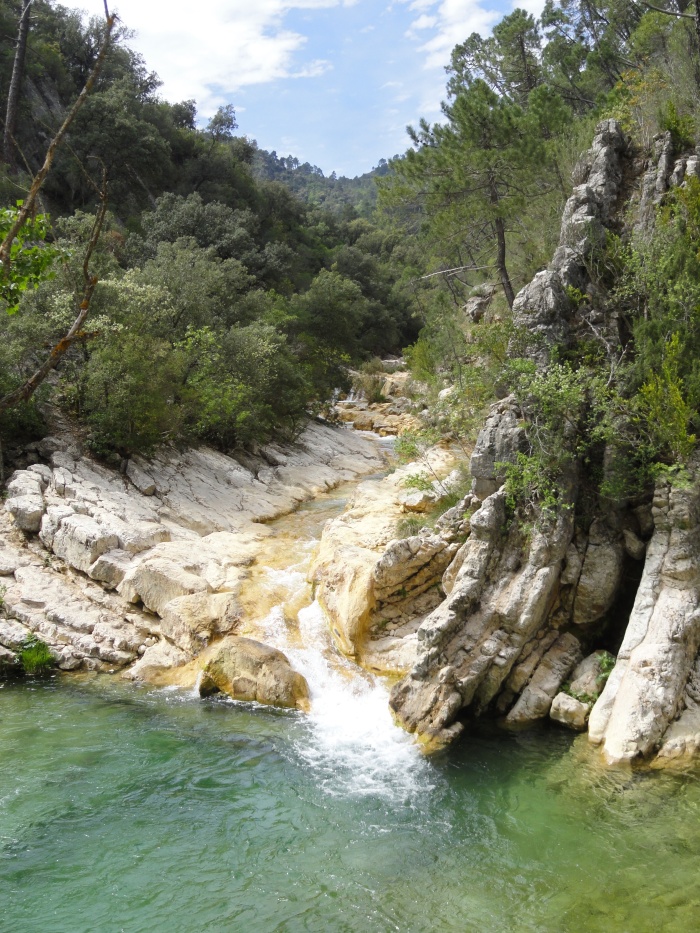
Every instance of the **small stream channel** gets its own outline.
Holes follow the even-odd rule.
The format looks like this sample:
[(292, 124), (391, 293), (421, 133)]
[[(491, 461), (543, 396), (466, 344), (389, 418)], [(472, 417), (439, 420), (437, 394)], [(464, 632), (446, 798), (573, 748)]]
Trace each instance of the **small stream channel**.
[(389, 716), (386, 686), (339, 655), (329, 639), (324, 618), (304, 579), (324, 522), (342, 510), (354, 487), (347, 485), (276, 521), (243, 596), (252, 631), (286, 652), (310, 684), (312, 707), (309, 715), (214, 698), (202, 702), (186, 690), (135, 687), (115, 678), (82, 675), (0, 686), (0, 933), (270, 933), (274, 931), (404, 931), (630, 933), (696, 930), (700, 922), (700, 770), (642, 776), (599, 770), (587, 752), (585, 740), (551, 727), (514, 736), (484, 731), (441, 756), (426, 760)]

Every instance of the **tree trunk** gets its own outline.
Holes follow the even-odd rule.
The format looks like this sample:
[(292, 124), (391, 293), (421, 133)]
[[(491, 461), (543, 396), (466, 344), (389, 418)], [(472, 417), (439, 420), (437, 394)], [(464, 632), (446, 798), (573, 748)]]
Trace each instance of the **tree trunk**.
[[(508, 272), (506, 262), (506, 245), (505, 226), (502, 217), (496, 217), (493, 221), (496, 233), (497, 241), (497, 247), (496, 266), (509, 308), (512, 309), (515, 296)], [(497, 211), (500, 199), (495, 179), (491, 176), (489, 180), (490, 194), (490, 203)]]
[(30, 9), (32, 0), (23, 0), (16, 47), (11, 78), (8, 93), (3, 145), (4, 157), (12, 174), (16, 174), (17, 170), (16, 145), (14, 140), (23, 78), (27, 44), (30, 22)]
[(496, 262), (497, 268), (506, 299), (511, 310), (513, 306), (515, 295), (508, 273), (506, 263), (506, 243), (504, 221), (500, 218), (495, 219), (495, 225), (497, 237), (497, 255)]

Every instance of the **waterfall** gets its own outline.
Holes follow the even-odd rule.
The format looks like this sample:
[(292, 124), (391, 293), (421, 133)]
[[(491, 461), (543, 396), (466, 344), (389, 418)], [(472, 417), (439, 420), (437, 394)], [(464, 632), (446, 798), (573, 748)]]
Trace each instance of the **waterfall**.
[[(430, 770), (411, 737), (394, 725), (388, 704), (389, 691), (381, 679), (363, 670), (339, 653), (332, 642), (323, 610), (316, 600), (298, 611), (298, 629), (288, 623), (283, 603), (274, 607), (259, 624), (263, 640), (286, 654), (295, 669), (305, 676), (310, 690), (311, 711), (304, 719), (300, 737), (295, 744), (295, 752), (314, 770), (321, 785), (330, 794), (391, 797), (404, 799), (425, 790)], [(299, 596), (301, 587), (310, 590), (296, 564), (291, 571), (267, 570), (271, 584), (277, 588), (282, 584), (288, 588), (290, 600)]]

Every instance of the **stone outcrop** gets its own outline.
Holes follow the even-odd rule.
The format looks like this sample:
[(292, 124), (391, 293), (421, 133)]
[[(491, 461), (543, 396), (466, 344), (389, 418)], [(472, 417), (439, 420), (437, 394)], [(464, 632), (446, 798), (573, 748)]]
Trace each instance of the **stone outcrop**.
[[(415, 661), (415, 632), (422, 619), (444, 598), (440, 581), (459, 548), (456, 538), (463, 530), (462, 519), (451, 526), (449, 519), (433, 533), (427, 529), (406, 539), (396, 539), (396, 528), (403, 515), (404, 483), (413, 474), (424, 472), (425, 465), (414, 464), (396, 471), (380, 481), (368, 481), (359, 486), (347, 510), (324, 529), (319, 552), (310, 571), (310, 581), (316, 585), (316, 596), (329, 617), (332, 633), (339, 649), (369, 669), (378, 672), (405, 673)], [(448, 474), (455, 461), (448, 451), (435, 448), (427, 454), (432, 469), (439, 475)]]
[[(501, 463), (514, 462), (525, 441), (515, 400), (507, 398), (493, 406), (472, 455), (473, 497), (481, 501), (469, 519), (470, 535), (444, 576), (447, 599), (424, 620), (417, 632), (418, 656), (411, 673), (395, 686), (390, 702), (398, 721), (430, 747), (440, 747), (460, 733), (466, 720), (489, 709), (504, 716), (506, 724), (520, 727), (547, 716), (575, 730), (589, 729), (589, 736), (610, 763), (629, 762), (658, 754), (657, 762), (687, 756), (700, 750), (700, 463), (691, 464), (690, 477), (678, 483), (658, 482), (653, 502), (612, 503), (587, 504), (588, 518), (577, 516), (578, 470), (563, 479), (565, 499), (556, 519), (541, 516), (529, 538), (506, 519)], [(614, 347), (618, 342), (617, 323), (588, 279), (586, 258), (602, 242), (620, 204), (626, 157), (625, 137), (614, 120), (599, 125), (592, 148), (577, 167), (574, 192), (564, 211), (560, 243), (551, 265), (517, 296), (513, 310), (516, 322), (533, 337), (526, 351), (539, 367), (547, 368), (551, 350), (570, 348), (587, 329)], [(640, 209), (642, 229), (647, 231), (652, 210), (669, 188), (698, 173), (698, 155), (675, 159), (670, 134), (659, 138), (641, 184)], [(602, 632), (620, 623), (618, 602), (643, 561), (643, 573), (615, 665), (608, 678), (611, 658), (599, 650), (579, 664), (583, 649), (595, 645)]]
[[(665, 480), (657, 484), (653, 505), (654, 533), (648, 545), (643, 575), (615, 667), (591, 714), (589, 728), (590, 741), (601, 745), (605, 758), (612, 762), (628, 761), (652, 753), (662, 742), (667, 729), (686, 704), (686, 689), (695, 667), (700, 642), (700, 479), (696, 463), (692, 482), (675, 487)], [(681, 737), (677, 727), (675, 737), (669, 739), (667, 750)], [(694, 704), (691, 684), (689, 709)]]
[(559, 245), (548, 268), (540, 273), (517, 295), (513, 307), (514, 324), (528, 331), (531, 340), (529, 354), (541, 365), (546, 365), (552, 347), (566, 348), (571, 345), (576, 334), (592, 326), (609, 332), (613, 340), (617, 340), (613, 321), (595, 310), (589, 302), (576, 309), (566, 289), (575, 289), (583, 295), (591, 288), (586, 266), (591, 252), (605, 242), (605, 229), (612, 221), (621, 192), (624, 154), (629, 144), (620, 126), (615, 120), (607, 120), (598, 125), (592, 146), (576, 167), (574, 179), (576, 186), (564, 209)]
[[(478, 507), (469, 518), (470, 535), (447, 572), (448, 598), (423, 621), (417, 633), (418, 655), (414, 669), (392, 690), (391, 705), (399, 722), (433, 748), (452, 740), (461, 731), (464, 718), (492, 708), (504, 714), (509, 725), (523, 725), (548, 716), (555, 696), (582, 656), (582, 643), (611, 608), (619, 590), (625, 553), (623, 519), (611, 508), (586, 530), (574, 526), (577, 476), (567, 477), (568, 499), (555, 521), (540, 522), (529, 538), (507, 519), (501, 463), (513, 462), (527, 446), (515, 400), (507, 398), (493, 406), (471, 457), (472, 493)], [(585, 295), (591, 289), (586, 266), (592, 251), (604, 242), (606, 226), (612, 224), (620, 196), (627, 140), (615, 120), (599, 124), (592, 146), (576, 168), (574, 189), (563, 214), (560, 242), (551, 264), (518, 294), (513, 309), (515, 322), (531, 336), (526, 351), (539, 367), (547, 367), (551, 349), (571, 347), (578, 334), (591, 326), (616, 338), (614, 322), (605, 319), (590, 300), (575, 306), (569, 291)], [(638, 524), (629, 530), (641, 534)]]
[(165, 448), (149, 461), (135, 457), (120, 474), (82, 455), (76, 443), (51, 436), (33, 446), (33, 455), (48, 460), (15, 472), (8, 484), (8, 497), (0, 521), (0, 585), (4, 586), (0, 639), (0, 663), (14, 665), (18, 636), (37, 635), (48, 644), (60, 668), (112, 671), (129, 667), (129, 676), (158, 680), (159, 672), (186, 664), (213, 642), (236, 631), (241, 618), (237, 595), (261, 544), (271, 533), (263, 523), (294, 510), (299, 503), (340, 483), (380, 469), (384, 460), (374, 444), (348, 430), (311, 422), (296, 445), (263, 447), (255, 458), (245, 454), (236, 459), (206, 448), (179, 453)]
[(305, 678), (292, 669), (287, 657), (278, 650), (248, 638), (231, 636), (218, 643), (215, 649), (207, 659), (198, 682), (200, 695), (207, 696), (218, 691), (225, 693), (237, 700), (257, 702), (266, 705), (307, 710), (309, 706), (309, 691)]

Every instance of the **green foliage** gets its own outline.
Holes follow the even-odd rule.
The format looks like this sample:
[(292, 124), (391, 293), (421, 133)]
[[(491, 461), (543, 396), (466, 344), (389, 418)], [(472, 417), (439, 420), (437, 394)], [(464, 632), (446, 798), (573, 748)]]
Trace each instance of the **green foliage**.
[(411, 516), (407, 516), (400, 518), (397, 522), (395, 532), (398, 539), (412, 537), (420, 533), (427, 525), (427, 517)]
[(54, 666), (55, 661), (48, 646), (40, 639), (37, 636), (33, 635), (27, 638), (22, 645), (18, 653), (18, 658), (23, 671), (28, 675), (36, 675), (45, 673)]
[(670, 131), (675, 151), (683, 151), (694, 146), (695, 123), (692, 117), (688, 115), (683, 116), (679, 114), (676, 104), (673, 100), (669, 100), (666, 105), (665, 110), (662, 114), (659, 122), (662, 129), (666, 131)]
[[(27, 220), (14, 240), (10, 252), (10, 271), (3, 270), (0, 274), (0, 299), (4, 304), (7, 313), (13, 314), (17, 312), (23, 293), (29, 289), (34, 289), (51, 274), (51, 267), (59, 255), (56, 249), (45, 242), (49, 229), (49, 218), (45, 215), (38, 215)], [(0, 207), (0, 241), (4, 240), (17, 219), (23, 202), (18, 200), (15, 207)]]
[(649, 378), (641, 387), (639, 391), (640, 412), (645, 421), (654, 443), (659, 450), (667, 452), (675, 463), (682, 464), (686, 462), (695, 447), (696, 437), (687, 430), (694, 414), (684, 395), (683, 383), (679, 375), (681, 347), (679, 335), (675, 333), (664, 349), (660, 372), (651, 374)]
[(402, 486), (406, 489), (411, 489), (421, 491), (433, 491), (433, 483), (429, 476), (423, 472), (412, 474), (403, 479)]

